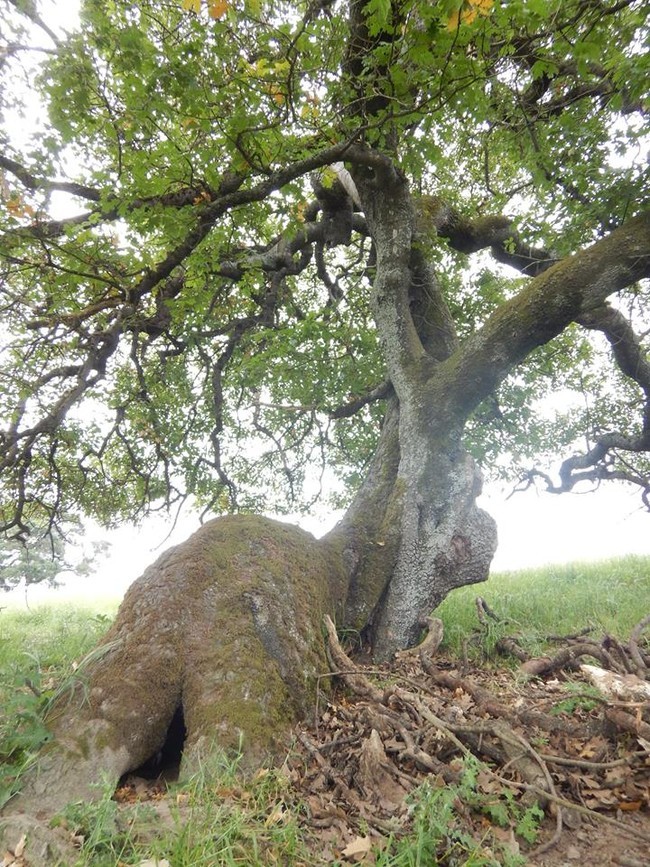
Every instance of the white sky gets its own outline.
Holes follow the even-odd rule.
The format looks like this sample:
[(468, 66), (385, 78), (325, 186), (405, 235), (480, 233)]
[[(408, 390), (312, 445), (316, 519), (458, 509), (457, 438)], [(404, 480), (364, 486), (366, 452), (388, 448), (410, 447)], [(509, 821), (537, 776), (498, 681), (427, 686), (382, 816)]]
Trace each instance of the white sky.
[[(490, 485), (479, 503), (497, 520), (499, 531), (499, 547), (493, 563), (494, 571), (518, 569), (556, 563), (599, 560), (631, 554), (650, 554), (650, 514), (641, 508), (639, 493), (623, 486), (611, 485), (592, 493), (555, 495), (528, 490), (507, 500), (508, 491)], [(27, 603), (68, 598), (78, 600), (119, 599), (130, 584), (166, 549), (181, 542), (199, 527), (198, 517), (186, 516), (169, 537), (172, 520), (162, 517), (152, 518), (138, 528), (127, 526), (111, 532), (97, 530), (89, 534), (89, 538), (102, 538), (112, 543), (110, 555), (101, 562), (95, 575), (84, 578), (68, 577), (63, 588), (55, 591), (37, 587), (29, 588)], [(323, 515), (294, 521), (316, 535), (322, 535), (336, 522), (336, 515)], [(0, 603), (25, 604), (25, 593), (19, 590), (0, 598)]]
[[(639, 493), (629, 488), (604, 485), (599, 491), (589, 494), (551, 495), (530, 490), (506, 500), (509, 491), (490, 485), (480, 503), (497, 519), (500, 543), (493, 565), (495, 571), (581, 560), (595, 560), (632, 553), (650, 554), (650, 514), (641, 508)], [(168, 536), (172, 520), (161, 518), (151, 519), (139, 528), (126, 527), (113, 532), (94, 531), (89, 538), (103, 538), (112, 543), (111, 555), (101, 563), (96, 574), (87, 578), (67, 580), (65, 590), (56, 592), (57, 597), (70, 596), (77, 598), (120, 597), (131, 582), (166, 548), (187, 538), (198, 526), (198, 517), (189, 517), (180, 522), (173, 535)], [(41, 7), (45, 18), (65, 28), (75, 23), (78, 0), (45, 0)], [(335, 523), (336, 516), (324, 515), (318, 518), (295, 521), (318, 536)], [(31, 587), (28, 598), (30, 602), (48, 598), (53, 592)], [(0, 598), (0, 603), (24, 601), (23, 592), (17, 591)]]

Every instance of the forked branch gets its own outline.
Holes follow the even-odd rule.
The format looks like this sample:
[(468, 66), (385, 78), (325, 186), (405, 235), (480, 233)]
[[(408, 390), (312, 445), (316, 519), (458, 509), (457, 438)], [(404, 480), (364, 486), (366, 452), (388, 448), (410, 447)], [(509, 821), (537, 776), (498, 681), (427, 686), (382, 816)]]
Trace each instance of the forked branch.
[(643, 395), (643, 407), (640, 430), (635, 436), (614, 430), (595, 437), (591, 446), (586, 452), (566, 458), (559, 469), (559, 482), (554, 482), (549, 475), (536, 469), (529, 471), (523, 479), (524, 486), (528, 486), (538, 478), (543, 481), (548, 492), (557, 494), (570, 491), (583, 482), (596, 484), (604, 480), (617, 480), (634, 484), (640, 488), (644, 504), (650, 511), (650, 475), (645, 466), (635, 466), (629, 456), (650, 453), (650, 363), (641, 340), (623, 314), (608, 304), (603, 305), (580, 316), (577, 321), (585, 328), (602, 332), (610, 344), (614, 360), (621, 373), (637, 385)]

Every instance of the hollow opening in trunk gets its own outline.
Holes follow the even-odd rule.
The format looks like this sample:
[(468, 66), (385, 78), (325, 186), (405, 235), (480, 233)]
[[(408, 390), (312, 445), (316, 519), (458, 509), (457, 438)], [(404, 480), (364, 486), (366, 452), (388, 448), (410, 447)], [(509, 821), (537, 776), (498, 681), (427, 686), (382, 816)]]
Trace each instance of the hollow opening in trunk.
[(182, 705), (179, 705), (170, 722), (164, 742), (159, 750), (138, 767), (128, 772), (122, 780), (121, 784), (127, 777), (136, 777), (146, 780), (160, 780), (164, 782), (173, 782), (178, 779), (181, 760), (187, 732), (185, 725)]

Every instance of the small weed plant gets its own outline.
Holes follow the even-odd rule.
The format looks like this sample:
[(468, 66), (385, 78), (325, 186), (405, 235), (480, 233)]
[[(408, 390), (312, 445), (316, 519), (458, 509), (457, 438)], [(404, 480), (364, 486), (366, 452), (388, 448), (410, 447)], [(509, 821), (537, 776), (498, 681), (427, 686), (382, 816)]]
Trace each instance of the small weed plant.
[(27, 660), (23, 666), (14, 665), (2, 672), (0, 687), (3, 697), (3, 713), (0, 717), (0, 808), (9, 800), (16, 790), (20, 776), (33, 761), (38, 751), (49, 738), (49, 733), (43, 721), (44, 712), (48, 705), (52, 690), (44, 687), (41, 669), (36, 660)]
[[(463, 865), (463, 867), (522, 867), (527, 861), (520, 855), (516, 836), (531, 844), (535, 841), (544, 813), (537, 805), (522, 807), (509, 789), (500, 787), (497, 791), (482, 792), (480, 782), (483, 773), (480, 762), (470, 756), (463, 760), (459, 782), (454, 785), (427, 781), (410, 794), (411, 827), (408, 836), (392, 840), (376, 859), (377, 867), (428, 867), (433, 864)], [(466, 830), (468, 822), (462, 821), (470, 813), (487, 818), (486, 827), (478, 840)], [(494, 827), (512, 831), (508, 842), (504, 842), (494, 831)]]
[(137, 806), (124, 812), (113, 798), (113, 787), (106, 785), (100, 799), (92, 802), (80, 802), (71, 804), (53, 821), (53, 825), (63, 826), (80, 847), (80, 855), (76, 866), (80, 867), (91, 864), (95, 867), (114, 867), (118, 864), (129, 863), (136, 855), (136, 845), (133, 831), (142, 811)]
[(573, 714), (577, 711), (581, 710), (587, 712), (597, 707), (602, 700), (602, 694), (594, 687), (581, 682), (577, 683), (569, 682), (563, 685), (563, 689), (567, 693), (567, 697), (559, 701), (551, 708), (550, 713), (554, 715), (565, 714)]

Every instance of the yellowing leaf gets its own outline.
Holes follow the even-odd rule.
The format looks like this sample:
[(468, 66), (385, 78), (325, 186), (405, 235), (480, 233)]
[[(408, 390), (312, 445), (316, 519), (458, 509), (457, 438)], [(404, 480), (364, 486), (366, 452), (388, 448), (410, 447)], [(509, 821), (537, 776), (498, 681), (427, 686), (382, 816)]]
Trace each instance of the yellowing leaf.
[(17, 218), (26, 217), (34, 217), (35, 213), (34, 208), (25, 202), (21, 196), (17, 193), (12, 193), (5, 204), (7, 210), (12, 216)]
[(182, 0), (182, 7), (184, 11), (194, 12), (199, 15), (201, 6), (201, 0)]
[(447, 23), (447, 30), (454, 31), (462, 24), (471, 24), (476, 18), (478, 14), (484, 16), (488, 15), (494, 3), (494, 0), (465, 0), (459, 10), (451, 14)]
[(272, 97), (274, 101), (277, 105), (283, 105), (285, 101), (285, 96), (281, 89), (274, 85), (268, 85), (267, 89), (269, 93)]
[(221, 19), (226, 13), (228, 9), (228, 4), (227, 0), (208, 0), (208, 9), (210, 17), (216, 20)]

